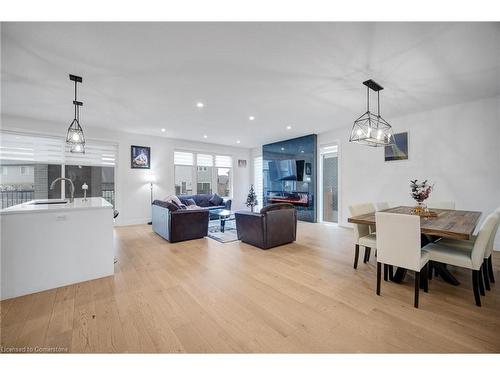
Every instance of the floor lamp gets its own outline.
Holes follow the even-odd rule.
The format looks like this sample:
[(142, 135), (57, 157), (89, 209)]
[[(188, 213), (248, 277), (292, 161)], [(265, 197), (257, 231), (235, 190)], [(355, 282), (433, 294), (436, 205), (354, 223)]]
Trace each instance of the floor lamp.
[[(153, 185), (156, 180), (155, 176), (152, 174), (150, 174), (148, 178), (150, 187), (150, 199), (151, 215), (151, 219), (152, 220), (152, 212), (153, 194)], [(152, 225), (152, 221), (151, 221), (149, 222), (148, 221), (148, 225)]]

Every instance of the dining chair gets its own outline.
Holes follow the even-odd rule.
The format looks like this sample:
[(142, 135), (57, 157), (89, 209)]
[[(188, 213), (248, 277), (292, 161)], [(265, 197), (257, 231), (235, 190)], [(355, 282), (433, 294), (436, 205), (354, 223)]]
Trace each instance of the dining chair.
[(489, 215), (485, 221), (478, 234), (471, 249), (466, 248), (441, 241), (426, 245), (423, 249), (429, 253), (430, 260), (468, 269), (472, 270), (473, 291), (476, 305), (481, 306), (480, 294), (484, 294), (484, 290), (481, 291), (482, 280), (480, 271), (492, 236), (497, 223), (497, 215)]
[[(481, 227), (481, 228), (485, 225), (488, 220), (490, 216), (494, 217), (496, 221), (491, 235), (484, 255), (484, 260), (481, 269), (482, 276), (484, 280), (485, 289), (490, 291), (490, 282), (495, 284), (495, 282), (492, 264), (492, 256), (495, 238), (497, 232), (500, 225), (500, 207), (486, 218)], [(471, 240), (460, 240), (446, 239), (444, 238), (439, 241), (442, 245), (459, 247), (466, 250), (471, 251), (474, 246), (477, 236), (473, 236)]]
[(390, 206), (388, 202), (378, 202), (377, 204), (376, 202), (377, 211), (382, 211), (390, 208)]
[(377, 295), (380, 295), (381, 273), (381, 265), (390, 265), (407, 269), (415, 272), (414, 299), (414, 307), (418, 308), (419, 302), (420, 274), (423, 269), (423, 283), (424, 291), (428, 293), (427, 265), (429, 258), (429, 254), (421, 249), (421, 236), (420, 217), (415, 215), (407, 215), (382, 212), (375, 213), (377, 233), (376, 239), (377, 247)]
[[(361, 224), (354, 224), (354, 242), (355, 248), (354, 269), (356, 269), (358, 264), (359, 252), (359, 247), (362, 246), (365, 248), (363, 264), (369, 261), (371, 248), (376, 248), (376, 236), (371, 230), (369, 225)], [(357, 216), (370, 213), (375, 212), (375, 206), (371, 203), (363, 203), (349, 206), (350, 216)]]
[(431, 208), (438, 209), (442, 209), (455, 210), (455, 202), (453, 201), (436, 201), (434, 202), (431, 201), (427, 202), (427, 207), (431, 209)]

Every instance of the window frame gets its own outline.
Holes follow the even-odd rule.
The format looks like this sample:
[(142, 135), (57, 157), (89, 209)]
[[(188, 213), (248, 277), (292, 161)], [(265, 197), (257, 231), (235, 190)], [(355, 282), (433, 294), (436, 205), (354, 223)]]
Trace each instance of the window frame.
[[(212, 158), (211, 186), (212, 190), (212, 194), (218, 193), (217, 188), (218, 187), (217, 180), (217, 172), (218, 168), (224, 168), (230, 170), (229, 175), (229, 196), (220, 196), (223, 198), (232, 199), (234, 195), (233, 177), (234, 169), (234, 156), (230, 154), (218, 153), (202, 151), (198, 151), (183, 149), (174, 149), (173, 153), (174, 187), (174, 193), (175, 191), (175, 187), (176, 175), (175, 171), (177, 166), (190, 166), (185, 164), (175, 164), (175, 152), (190, 153), (193, 155), (193, 164), (191, 165), (192, 169), (192, 174), (193, 178), (192, 182), (193, 188), (193, 195), (198, 194), (198, 165), (197, 154), (210, 155)], [(216, 156), (222, 156), (231, 158), (231, 167), (220, 167), (216, 165)], [(205, 166), (201, 165), (199, 166), (203, 168)]]

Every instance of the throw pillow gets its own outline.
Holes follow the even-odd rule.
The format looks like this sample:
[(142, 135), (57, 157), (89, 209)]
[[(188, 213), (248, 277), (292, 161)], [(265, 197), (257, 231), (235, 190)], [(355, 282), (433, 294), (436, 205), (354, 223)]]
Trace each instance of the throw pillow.
[(195, 203), (194, 199), (186, 199), (185, 202), (186, 200), (186, 205), (189, 206), (191, 206), (196, 205), (196, 201)]
[(174, 195), (172, 195), (171, 198), (172, 198), (172, 202), (174, 202), (179, 206), (183, 205), (182, 204), (182, 203), (178, 197)]
[(168, 209), (171, 211), (175, 211), (179, 209), (180, 208), (176, 205), (174, 203), (163, 200), (164, 201), (159, 200), (155, 200), (153, 203), (153, 205), (157, 205)]
[(223, 200), (218, 194), (215, 194), (210, 198), (209, 202), (214, 206), (218, 206), (222, 205), (223, 201)]

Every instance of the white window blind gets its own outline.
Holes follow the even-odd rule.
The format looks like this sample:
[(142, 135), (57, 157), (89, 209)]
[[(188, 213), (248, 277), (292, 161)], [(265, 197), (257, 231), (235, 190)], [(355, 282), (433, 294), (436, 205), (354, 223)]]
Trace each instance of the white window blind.
[(85, 150), (85, 154), (77, 153), (71, 153), (68, 146), (65, 153), (65, 164), (72, 165), (106, 166), (115, 166), (117, 161), (117, 147), (115, 144), (97, 143), (99, 142), (86, 141)]
[(217, 167), (232, 168), (232, 157), (230, 156), (216, 155), (215, 158), (215, 166)]
[(332, 145), (330, 146), (324, 146), (320, 148), (320, 154), (338, 153), (338, 146), (336, 145)]
[(254, 187), (257, 198), (259, 204), (258, 206), (262, 207), (263, 203), (263, 160), (262, 156), (259, 156), (254, 158)]
[(64, 138), (1, 132), (0, 137), (0, 161), (23, 161), (27, 163), (41, 163), (96, 166), (112, 166), (116, 165), (118, 152), (116, 144), (87, 140), (85, 148), (86, 150), (85, 154), (75, 153), (71, 153), (65, 144)]
[(43, 137), (34, 136), (2, 132), (0, 142), (0, 161), (23, 161), (29, 163), (43, 162), (50, 163), (61, 163), (64, 158), (64, 153), (63, 140), (55, 138)]
[(213, 156), (208, 154), (197, 154), (197, 166), (213, 167)]
[(176, 151), (174, 153), (174, 164), (177, 165), (192, 165), (194, 164), (194, 160), (193, 153)]

